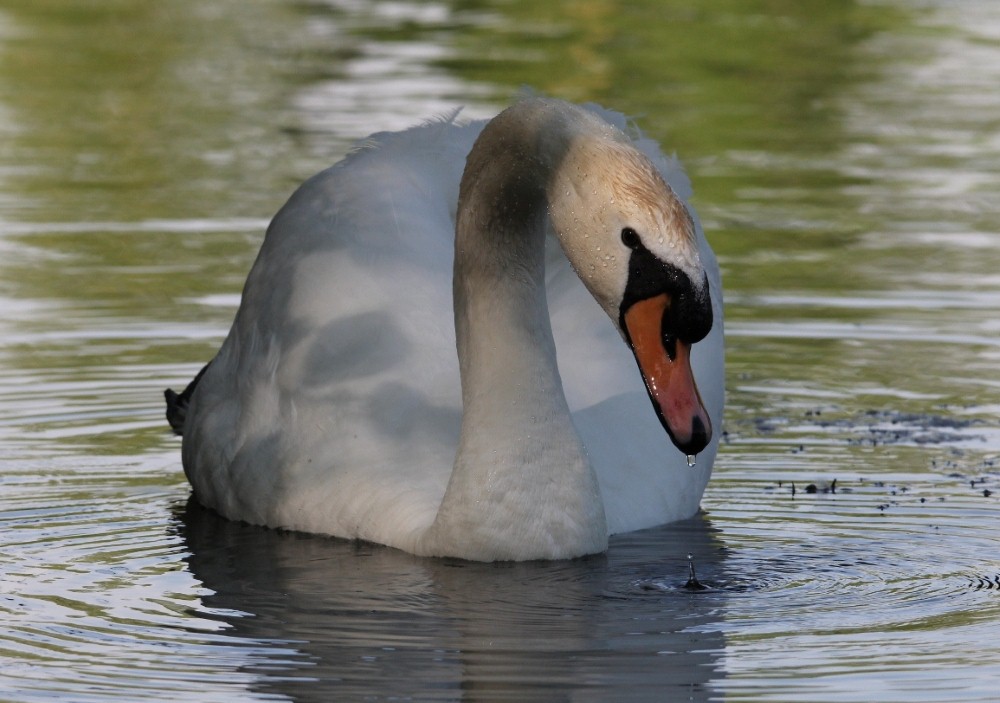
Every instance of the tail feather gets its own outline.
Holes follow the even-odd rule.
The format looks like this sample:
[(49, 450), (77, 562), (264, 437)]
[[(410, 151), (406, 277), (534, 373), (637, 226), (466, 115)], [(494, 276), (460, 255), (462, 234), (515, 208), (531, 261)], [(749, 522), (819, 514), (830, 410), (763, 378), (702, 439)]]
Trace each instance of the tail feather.
[(191, 398), (198, 383), (210, 364), (206, 364), (182, 392), (178, 394), (171, 389), (166, 389), (164, 393), (166, 404), (166, 418), (174, 433), (179, 436), (183, 436), (187, 409)]

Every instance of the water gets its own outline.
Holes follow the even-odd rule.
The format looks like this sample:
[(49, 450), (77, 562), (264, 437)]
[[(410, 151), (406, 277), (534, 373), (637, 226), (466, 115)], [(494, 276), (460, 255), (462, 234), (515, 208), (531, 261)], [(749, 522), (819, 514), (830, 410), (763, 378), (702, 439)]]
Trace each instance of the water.
[[(681, 2), (590, 3), (566, 7), (533, 3), (175, 2), (9, 2), (0, 14), (0, 699), (10, 701), (480, 700), (991, 701), (1000, 689), (1000, 537), (1000, 424), (997, 420), (1000, 278), (1000, 11), (989, 1), (724, 3), (698, 9)], [(266, 222), (297, 182), (342, 155), (355, 138), (466, 104), (469, 116), (489, 115), (523, 84), (570, 99), (597, 100), (637, 115), (641, 126), (683, 157), (696, 184), (697, 205), (723, 265), (727, 296), (728, 398), (726, 439), (698, 520), (613, 539), (607, 555), (567, 563), (484, 565), (417, 559), (391, 550), (229, 524), (189, 504), (178, 448), (162, 417), (161, 389), (190, 379), (224, 335)], [(702, 589), (688, 587), (692, 564)]]

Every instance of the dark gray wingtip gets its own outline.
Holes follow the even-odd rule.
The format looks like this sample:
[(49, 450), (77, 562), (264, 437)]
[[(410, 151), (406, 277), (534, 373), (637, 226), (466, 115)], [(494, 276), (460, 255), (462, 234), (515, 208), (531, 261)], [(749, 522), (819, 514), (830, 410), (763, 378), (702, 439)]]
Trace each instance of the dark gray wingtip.
[(183, 436), (187, 409), (191, 398), (198, 383), (210, 364), (206, 364), (188, 385), (182, 393), (177, 393), (171, 389), (165, 389), (164, 394), (166, 405), (166, 418), (173, 432), (179, 436)]

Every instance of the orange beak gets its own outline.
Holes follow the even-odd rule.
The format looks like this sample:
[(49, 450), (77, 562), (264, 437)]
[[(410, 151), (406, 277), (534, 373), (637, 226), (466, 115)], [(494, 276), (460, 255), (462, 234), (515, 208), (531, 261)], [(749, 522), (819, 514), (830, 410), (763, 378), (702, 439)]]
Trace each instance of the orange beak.
[(670, 296), (664, 293), (633, 303), (623, 315), (627, 335), (650, 397), (661, 421), (675, 445), (688, 456), (696, 455), (708, 445), (712, 435), (711, 421), (700, 397), (690, 365), (691, 344), (669, 336), (663, 325), (671, 302)]

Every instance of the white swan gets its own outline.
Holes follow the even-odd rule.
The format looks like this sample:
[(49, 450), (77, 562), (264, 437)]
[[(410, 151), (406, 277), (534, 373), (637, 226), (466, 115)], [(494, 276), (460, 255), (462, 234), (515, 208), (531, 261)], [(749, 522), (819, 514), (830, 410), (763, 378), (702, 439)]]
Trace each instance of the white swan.
[(689, 517), (696, 512), (716, 454), (723, 401), (723, 349), (720, 278), (716, 261), (693, 215), (679, 197), (689, 195), (688, 179), (647, 140), (626, 137), (622, 115), (548, 99), (529, 97), (487, 122), (461, 126), (445, 119), (398, 133), (378, 133), (344, 160), (304, 183), (274, 218), (249, 276), (232, 329), (217, 355), (181, 395), (167, 391), (168, 418), (183, 438), (183, 464), (198, 501), (233, 520), (384, 543), (419, 555), (446, 555), (486, 561), (573, 557), (606, 550), (608, 535)]

